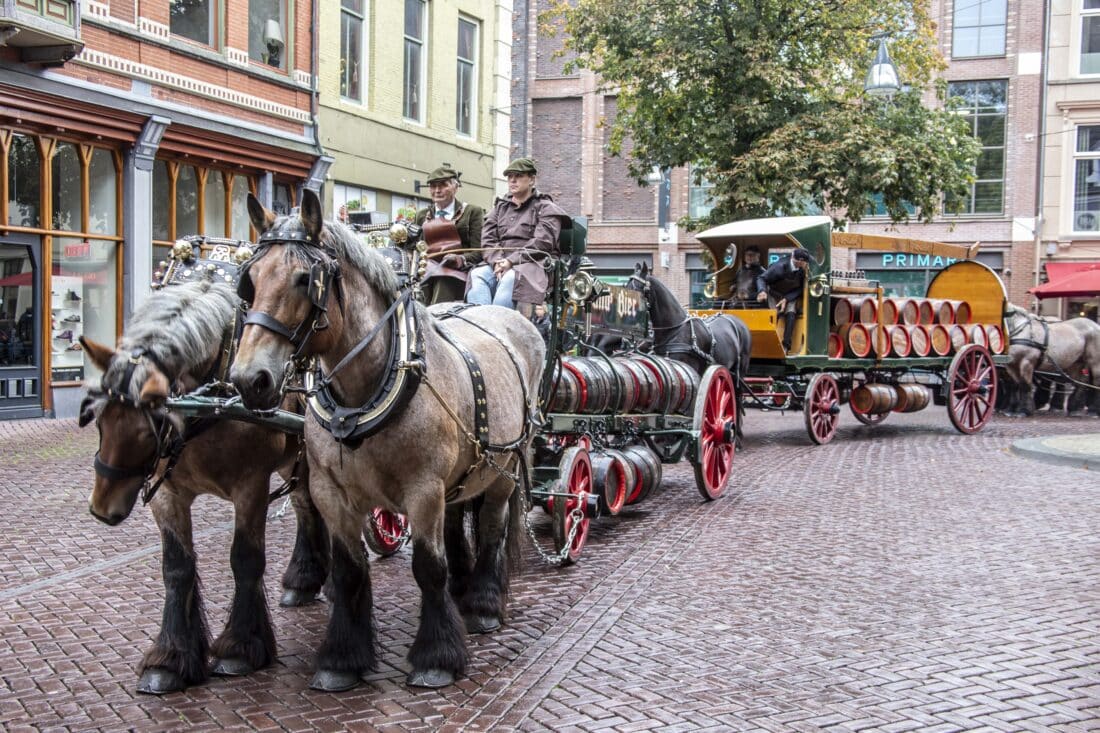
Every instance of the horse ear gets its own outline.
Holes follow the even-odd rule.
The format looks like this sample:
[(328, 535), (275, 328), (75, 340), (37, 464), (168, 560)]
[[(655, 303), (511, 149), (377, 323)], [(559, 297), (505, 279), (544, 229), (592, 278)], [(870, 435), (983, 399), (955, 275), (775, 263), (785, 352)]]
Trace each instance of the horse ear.
[(262, 234), (270, 229), (276, 218), (276, 213), (266, 209), (254, 195), (250, 192), (247, 196), (247, 207), (252, 225), (258, 234)]
[(648, 276), (650, 271), (647, 263), (643, 262), (640, 265), (640, 273), (643, 278)]
[(323, 220), (322, 205), (319, 198), (315, 192), (310, 189), (304, 189), (302, 199), (300, 210), (300, 217), (307, 230), (315, 241), (319, 238), (323, 225)]
[(149, 404), (154, 406), (158, 406), (166, 400), (169, 394), (169, 390), (170, 386), (167, 378), (159, 370), (151, 369), (148, 377), (142, 387), (139, 398), (142, 404)]
[(79, 338), (79, 342), (95, 367), (102, 372), (106, 372), (110, 363), (116, 352), (112, 348), (98, 343), (82, 335)]
[(95, 400), (90, 396), (86, 396), (82, 401), (80, 406), (78, 424), (82, 428), (94, 420), (94, 411), (93, 407)]

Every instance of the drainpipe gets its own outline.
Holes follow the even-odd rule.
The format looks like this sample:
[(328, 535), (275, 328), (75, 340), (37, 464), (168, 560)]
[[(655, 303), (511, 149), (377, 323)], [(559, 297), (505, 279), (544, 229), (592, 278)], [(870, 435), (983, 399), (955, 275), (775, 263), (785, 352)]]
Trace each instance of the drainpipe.
[[(1045, 144), (1047, 121), (1047, 99), (1051, 17), (1051, 7), (1053, 3), (1048, 0), (1045, 5), (1042, 35), (1043, 41), (1041, 65), (1041, 81), (1039, 105), (1039, 129), (1037, 138), (1038, 150), (1038, 172), (1036, 184), (1036, 207), (1034, 252), (1034, 270), (1033, 283), (1036, 287), (1039, 283), (1042, 249), (1042, 232), (1044, 224), (1044, 202)], [(1039, 299), (1034, 297), (1034, 310), (1038, 311)]]

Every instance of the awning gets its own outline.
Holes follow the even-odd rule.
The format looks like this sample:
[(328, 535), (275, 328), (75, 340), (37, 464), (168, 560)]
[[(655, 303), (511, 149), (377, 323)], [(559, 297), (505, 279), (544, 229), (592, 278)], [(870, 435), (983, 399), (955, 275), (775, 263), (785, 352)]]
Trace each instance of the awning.
[(1039, 286), (1029, 289), (1029, 292), (1040, 298), (1091, 297), (1100, 296), (1100, 262), (1050, 263), (1046, 265), (1050, 281)]

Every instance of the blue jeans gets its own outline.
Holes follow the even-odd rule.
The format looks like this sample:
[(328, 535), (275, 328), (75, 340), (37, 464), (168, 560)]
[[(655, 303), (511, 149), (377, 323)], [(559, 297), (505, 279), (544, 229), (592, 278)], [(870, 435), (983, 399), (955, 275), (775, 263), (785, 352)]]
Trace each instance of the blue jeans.
[(466, 296), (467, 302), (479, 305), (497, 305), (511, 309), (515, 307), (513, 296), (513, 290), (515, 278), (515, 270), (509, 269), (501, 278), (497, 278), (491, 265), (480, 265), (472, 270), (470, 274), (470, 286)]

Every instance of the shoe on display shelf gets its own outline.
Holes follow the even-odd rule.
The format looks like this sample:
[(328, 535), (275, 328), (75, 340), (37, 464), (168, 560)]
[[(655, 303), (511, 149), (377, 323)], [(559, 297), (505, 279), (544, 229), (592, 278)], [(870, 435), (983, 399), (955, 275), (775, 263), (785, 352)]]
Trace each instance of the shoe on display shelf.
[(73, 330), (66, 330), (54, 336), (55, 339), (62, 340), (67, 340), (72, 341), (73, 337)]
[(63, 322), (79, 323), (82, 320), (80, 314), (74, 314), (63, 319)]
[(81, 301), (83, 299), (73, 290), (69, 290), (66, 297), (66, 300), (77, 302)]

